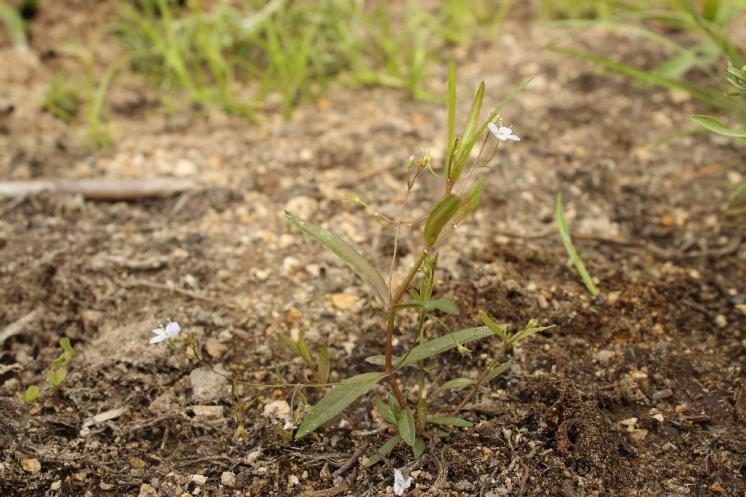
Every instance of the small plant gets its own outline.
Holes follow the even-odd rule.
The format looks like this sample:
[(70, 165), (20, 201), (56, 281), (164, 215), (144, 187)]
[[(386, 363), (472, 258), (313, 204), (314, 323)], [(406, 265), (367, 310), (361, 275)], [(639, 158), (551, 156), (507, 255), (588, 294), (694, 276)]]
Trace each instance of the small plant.
[[(47, 372), (47, 390), (55, 405), (59, 403), (59, 389), (66, 378), (68, 373), (67, 366), (74, 356), (74, 352), (69, 339), (65, 337), (60, 339), (59, 342), (62, 352), (50, 365)], [(31, 404), (40, 398), (42, 391), (38, 385), (29, 385), (23, 394), (18, 395), (23, 402)]]
[[(693, 115), (689, 117), (699, 124), (710, 132), (731, 138), (742, 141), (746, 138), (746, 114), (742, 114), (738, 127), (725, 124), (718, 119), (708, 115)], [(736, 89), (729, 93), (729, 97), (736, 99), (746, 97), (746, 65), (740, 68), (730, 64), (727, 70), (727, 80)], [(746, 213), (746, 207), (736, 208), (732, 208), (744, 192), (746, 192), (746, 182), (742, 182), (735, 187), (721, 207), (722, 211), (729, 214), (739, 214)]]
[(82, 102), (81, 92), (79, 83), (66, 75), (58, 74), (54, 79), (47, 90), (44, 101), (44, 108), (50, 113), (56, 117), (69, 124), (75, 121), (79, 113)]
[[(339, 414), (358, 398), (372, 390), (380, 381), (387, 381), (389, 393), (375, 403), (377, 412), (397, 434), (386, 442), (369, 460), (368, 465), (376, 464), (402, 441), (410, 447), (415, 458), (426, 450), (426, 440), (441, 436), (440, 426), (469, 427), (472, 423), (457, 416), (469, 400), (487, 383), (507, 369), (505, 357), (515, 344), (547, 328), (532, 319), (524, 329), (511, 334), (506, 324), (498, 324), (481, 312), (483, 326), (452, 331), (438, 315), (459, 314), (459, 309), (454, 302), (434, 297), (437, 285), (436, 273), (443, 243), (456, 227), (462, 225), (478, 205), (485, 187), (486, 174), (499, 147), (506, 142), (519, 140), (510, 128), (502, 125), (498, 113), (513, 95), (505, 99), (484, 120), (480, 119), (485, 88), (483, 83), (477, 88), (463, 134), (455, 134), (456, 110), (455, 68), (451, 65), (448, 84), (448, 147), (444, 166), (436, 173), (428, 155), (410, 159), (407, 168), (405, 199), (398, 219), (384, 218), (385, 225), (393, 230), (394, 246), (389, 278), (384, 278), (377, 268), (353, 246), (327, 229), (286, 212), (290, 222), (320, 242), (345, 262), (350, 269), (369, 285), (382, 308), (384, 355), (368, 357), (367, 362), (380, 366), (383, 370), (361, 374), (347, 379), (336, 385), (306, 413), (295, 434), (296, 439), (303, 438)], [(455, 349), (464, 357), (470, 356), (466, 344), (494, 336), (502, 343), (500, 348), (478, 378), (453, 378), (434, 389), (427, 379), (437, 365), (432, 362), (436, 356)], [(404, 221), (409, 199), (421, 176), (428, 170), (439, 176), (444, 190), (427, 210), (427, 215), (420, 221)], [(415, 261), (398, 285), (393, 285), (400, 236), (405, 229), (420, 244)], [(446, 390), (467, 388), (464, 398), (447, 413), (439, 414), (430, 412), (429, 401)], [(412, 346), (400, 356), (394, 356), (393, 337), (401, 331)], [(302, 338), (287, 345), (307, 362), (311, 360)], [(409, 330), (401, 330), (400, 313), (414, 313), (416, 326)], [(412, 390), (407, 382), (409, 369), (415, 371)], [(439, 329), (444, 330), (440, 336), (430, 338)], [(479, 143), (477, 156), (471, 155)]]

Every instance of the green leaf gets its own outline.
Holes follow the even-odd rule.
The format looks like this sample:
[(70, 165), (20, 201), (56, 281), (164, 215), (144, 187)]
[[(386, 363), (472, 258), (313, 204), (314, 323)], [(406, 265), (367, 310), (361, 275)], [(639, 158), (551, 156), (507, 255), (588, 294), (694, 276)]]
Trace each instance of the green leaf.
[(631, 77), (645, 83), (659, 86), (664, 88), (684, 91), (696, 99), (734, 115), (745, 107), (726, 97), (720, 92), (682, 80), (674, 78), (667, 78), (659, 75), (652, 71), (648, 71), (598, 55), (574, 50), (551, 47), (552, 51), (591, 62), (599, 65), (619, 74)]
[(575, 266), (579, 274), (582, 281), (591, 295), (594, 298), (600, 293), (585, 267), (583, 261), (577, 252), (573, 244), (565, 217), (564, 212), (561, 193), (558, 193), (556, 200), (555, 217), (562, 242), (568, 254)]
[(429, 247), (435, 244), (442, 230), (446, 224), (456, 213), (460, 204), (460, 199), (456, 194), (449, 193), (442, 198), (433, 208), (429, 214), (425, 225), (424, 238)]
[(746, 138), (746, 130), (742, 130), (730, 128), (717, 119), (706, 115), (691, 115), (690, 119), (696, 122), (711, 132), (728, 137), (741, 138)]
[(418, 460), (424, 453), (426, 449), (426, 444), (420, 437), (416, 438), (414, 446), (412, 446), (413, 457)]
[(423, 343), (413, 348), (409, 353), (397, 366), (397, 368), (405, 367), (455, 348), (462, 345), (491, 336), (494, 334), (488, 327), (479, 327), (460, 330)]
[[(455, 60), (451, 59), (449, 66), (448, 81), (448, 127), (447, 150), (445, 157), (448, 166), (454, 149), (455, 139), (455, 119), (457, 99), (455, 64)], [(446, 173), (449, 178), (450, 176), (448, 170)]]
[(373, 266), (353, 247), (338, 236), (324, 229), (319, 226), (300, 218), (285, 210), (286, 217), (294, 224), (302, 230), (318, 240), (344, 261), (351, 269), (356, 274), (372, 287), (374, 291), (383, 304), (387, 305), (390, 298), (390, 291), (385, 281), (377, 269)]
[(71, 345), (70, 338), (64, 337), (59, 340), (60, 345), (63, 350), (62, 354), (52, 361), (52, 366), (59, 367), (64, 365), (70, 361), (74, 356), (74, 351)]
[(50, 369), (47, 374), (47, 379), (52, 389), (57, 388), (65, 379), (67, 375), (67, 370), (64, 368), (57, 369)]
[(470, 427), (474, 425), (472, 423), (462, 418), (446, 416), (440, 417), (429, 417), (428, 422), (433, 424), (449, 426), (466, 427)]
[(523, 330), (515, 333), (512, 338), (512, 341), (516, 343), (532, 335), (537, 333), (554, 327), (555, 325), (544, 326), (540, 326), (537, 320), (532, 319)]
[(415, 427), (414, 414), (410, 408), (405, 408), (400, 414), (398, 421), (398, 425), (399, 433), (404, 441), (411, 447), (414, 447), (416, 435)]
[(396, 435), (385, 442), (367, 462), (366, 467), (372, 466), (379, 462), (384, 457), (388, 455), (396, 446), (402, 439), (401, 435)]
[(480, 310), (479, 315), (485, 325), (486, 326), (503, 340), (503, 342), (508, 343), (512, 340), (508, 332), (509, 324), (498, 324), (493, 321), (487, 314)]
[(283, 341), (290, 350), (297, 356), (302, 358), (298, 345), (292, 338), (283, 334), (277, 334)]
[[(365, 358), (365, 361), (370, 364), (378, 366), (385, 366), (385, 355), (374, 355)], [(394, 355), (392, 357), (392, 361), (395, 365), (400, 359), (399, 357)]]
[(398, 417), (394, 411), (389, 404), (382, 401), (383, 400), (377, 399), (375, 405), (378, 412), (386, 421), (395, 426), (398, 426)]
[(303, 332), (301, 331), (298, 339), (296, 343), (298, 348), (298, 354), (308, 365), (312, 365), (313, 363), (307, 344), (304, 338)]
[(317, 364), (318, 371), (317, 369), (318, 378), (320, 383), (327, 383), (329, 376), (331, 368), (330, 358), (329, 351), (327, 346), (322, 346), (319, 353)]
[(451, 380), (450, 380), (443, 384), (439, 389), (446, 390), (452, 389), (463, 388), (471, 385), (474, 383), (473, 380), (466, 378), (456, 378)]
[(26, 390), (20, 397), (23, 402), (28, 404), (32, 403), (37, 400), (40, 395), (40, 389), (35, 385), (30, 385)]
[(458, 180), (468, 159), (477, 137), (477, 124), (481, 111), (485, 88), (484, 82), (481, 82), (474, 96), (467, 124), (461, 140), (454, 152), (454, 156), (448, 174), (448, 179), (454, 182)]
[(483, 379), (483, 384), (488, 384), (492, 380), (497, 377), (503, 374), (507, 370), (511, 363), (511, 361), (506, 361), (496, 367), (490, 372), (486, 375), (484, 381)]
[(307, 413), (295, 435), (295, 439), (299, 439), (307, 435), (332, 419), (359, 397), (371, 390), (381, 379), (385, 377), (385, 373), (377, 372), (371, 372), (351, 377), (336, 385)]
[(431, 312), (432, 311), (441, 311), (451, 315), (459, 315), (459, 310), (456, 304), (450, 300), (442, 299), (432, 300), (422, 302), (420, 301), (410, 301), (397, 304), (396, 308), (421, 308)]
[(463, 222), (477, 207), (481, 199), (484, 190), (485, 180), (485, 176), (481, 176), (470, 192), (461, 197), (459, 207), (453, 219), (453, 224), (457, 225)]

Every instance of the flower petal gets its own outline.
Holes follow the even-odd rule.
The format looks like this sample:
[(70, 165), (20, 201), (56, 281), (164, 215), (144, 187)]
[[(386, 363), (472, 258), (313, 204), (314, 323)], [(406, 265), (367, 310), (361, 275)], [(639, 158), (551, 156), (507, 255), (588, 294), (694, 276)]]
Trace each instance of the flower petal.
[(165, 332), (168, 337), (173, 337), (177, 335), (181, 330), (180, 325), (176, 322), (168, 322), (165, 329)]
[(149, 342), (151, 344), (156, 344), (164, 341), (168, 338), (166, 336), (162, 335), (158, 335), (153, 337), (152, 337)]
[(152, 333), (158, 335), (163, 335), (164, 333), (164, 328), (160, 327), (158, 328), (154, 329), (153, 328)]

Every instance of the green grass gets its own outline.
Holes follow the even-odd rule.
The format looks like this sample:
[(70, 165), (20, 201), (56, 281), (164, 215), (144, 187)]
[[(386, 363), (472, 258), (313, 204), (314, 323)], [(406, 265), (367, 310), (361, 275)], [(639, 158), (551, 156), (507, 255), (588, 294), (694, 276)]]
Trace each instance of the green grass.
[(664, 61), (653, 67), (640, 67), (599, 54), (553, 47), (557, 52), (592, 62), (612, 72), (628, 76), (643, 85), (655, 86), (682, 91), (711, 108), (734, 116), (746, 115), (746, 103), (734, 102), (723, 95), (725, 88), (719, 76), (721, 68), (729, 61), (740, 67), (745, 62), (730, 33), (735, 27), (746, 4), (743, 0), (705, 0), (695, 3), (690, 0), (662, 0), (646, 2), (638, 1), (622, 3), (609, 0), (595, 0), (595, 4), (605, 12), (603, 17), (590, 20), (573, 19), (562, 24), (574, 29), (587, 29), (595, 27), (603, 27), (633, 34), (659, 46), (667, 56)]
[(600, 293), (587, 270), (581, 257), (575, 249), (565, 217), (561, 193), (557, 195), (555, 209), (555, 219), (562, 242), (568, 254), (577, 270), (581, 280), (592, 297), (597, 297)]

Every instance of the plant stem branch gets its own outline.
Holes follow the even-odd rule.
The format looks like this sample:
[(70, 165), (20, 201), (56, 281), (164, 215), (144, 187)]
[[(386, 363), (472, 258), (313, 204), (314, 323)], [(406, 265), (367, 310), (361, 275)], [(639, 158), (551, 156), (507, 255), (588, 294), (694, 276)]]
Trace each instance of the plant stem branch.
[(506, 342), (492, 361), (488, 367), (484, 370), (476, 381), (472, 385), (470, 390), (458, 405), (451, 411), (453, 416), (457, 415), (474, 396), (491, 372), (494, 371), (495, 367), (499, 366), (500, 362), (505, 355), (512, 347), (512, 343)]

